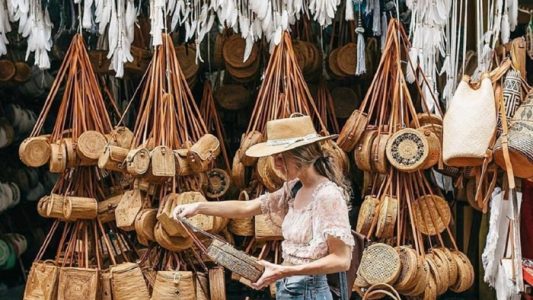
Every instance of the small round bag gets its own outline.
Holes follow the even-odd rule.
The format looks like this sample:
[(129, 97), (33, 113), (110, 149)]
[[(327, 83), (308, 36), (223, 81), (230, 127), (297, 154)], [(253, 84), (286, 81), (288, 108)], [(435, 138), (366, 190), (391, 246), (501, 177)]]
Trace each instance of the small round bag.
[(368, 172), (372, 171), (371, 163), (372, 157), (371, 153), (373, 142), (378, 135), (376, 130), (371, 129), (364, 131), (356, 146), (354, 150), (354, 158), (356, 165), (360, 170)]
[(228, 190), (230, 185), (230, 176), (224, 169), (215, 168), (210, 170), (206, 173), (207, 177), (207, 184), (204, 191), (207, 197), (214, 199), (219, 198), (224, 196)]
[(387, 157), (392, 166), (401, 171), (406, 172), (413, 172), (422, 169), (430, 152), (428, 140), (425, 135), (416, 129), (409, 128), (405, 128), (394, 133), (387, 143), (386, 151)]
[(393, 284), (400, 274), (401, 268), (401, 262), (397, 251), (392, 247), (383, 243), (375, 243), (366, 248), (363, 253), (358, 271), (358, 274), (364, 278), (369, 284)]

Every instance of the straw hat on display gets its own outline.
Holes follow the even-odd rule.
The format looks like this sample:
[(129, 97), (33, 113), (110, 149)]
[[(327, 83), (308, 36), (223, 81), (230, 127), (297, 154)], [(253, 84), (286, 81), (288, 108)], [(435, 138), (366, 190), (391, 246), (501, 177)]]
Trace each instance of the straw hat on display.
[(330, 139), (337, 137), (337, 135), (331, 135), (323, 136), (317, 133), (317, 132), (310, 117), (299, 115), (293, 117), (268, 121), (266, 127), (267, 141), (253, 145), (246, 151), (246, 155), (252, 157), (261, 157), (268, 156), (294, 149), (298, 147)]

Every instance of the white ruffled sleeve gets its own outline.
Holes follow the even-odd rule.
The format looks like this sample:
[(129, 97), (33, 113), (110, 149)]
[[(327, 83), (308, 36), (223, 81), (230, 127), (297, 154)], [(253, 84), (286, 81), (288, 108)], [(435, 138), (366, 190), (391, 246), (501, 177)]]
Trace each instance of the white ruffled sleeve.
[(339, 187), (334, 184), (327, 184), (316, 193), (315, 206), (313, 212), (313, 235), (317, 242), (326, 242), (329, 237), (333, 237), (342, 241), (348, 246), (352, 247), (355, 245), (349, 221), (347, 203)]

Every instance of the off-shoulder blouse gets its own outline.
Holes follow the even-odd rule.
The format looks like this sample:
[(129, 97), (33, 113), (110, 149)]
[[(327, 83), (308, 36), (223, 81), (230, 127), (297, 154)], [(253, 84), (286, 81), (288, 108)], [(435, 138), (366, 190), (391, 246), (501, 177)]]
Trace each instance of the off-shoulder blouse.
[(355, 245), (349, 222), (347, 204), (342, 190), (334, 182), (327, 180), (319, 184), (312, 194), (312, 198), (306, 207), (299, 209), (293, 207), (294, 198), (290, 197), (290, 190), (297, 181), (295, 180), (284, 184), (282, 188), (272, 193), (266, 194), (260, 197), (262, 213), (267, 215), (275, 226), (281, 227), (282, 234), (284, 239), (282, 243), (282, 254), (285, 263), (296, 265), (310, 262), (326, 256), (328, 252), (327, 240), (329, 236), (338, 238), (351, 248)]

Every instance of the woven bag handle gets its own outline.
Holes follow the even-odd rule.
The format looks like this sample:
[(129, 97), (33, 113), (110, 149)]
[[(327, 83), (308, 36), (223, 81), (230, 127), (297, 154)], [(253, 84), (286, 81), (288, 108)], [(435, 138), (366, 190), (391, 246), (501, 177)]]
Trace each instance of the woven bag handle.
[(372, 298), (375, 296), (381, 296), (385, 295), (393, 299), (397, 300), (401, 300), (401, 298), (397, 291), (391, 286), (387, 284), (377, 284), (370, 286), (365, 293), (362, 300), (366, 300), (377, 299), (379, 298)]

